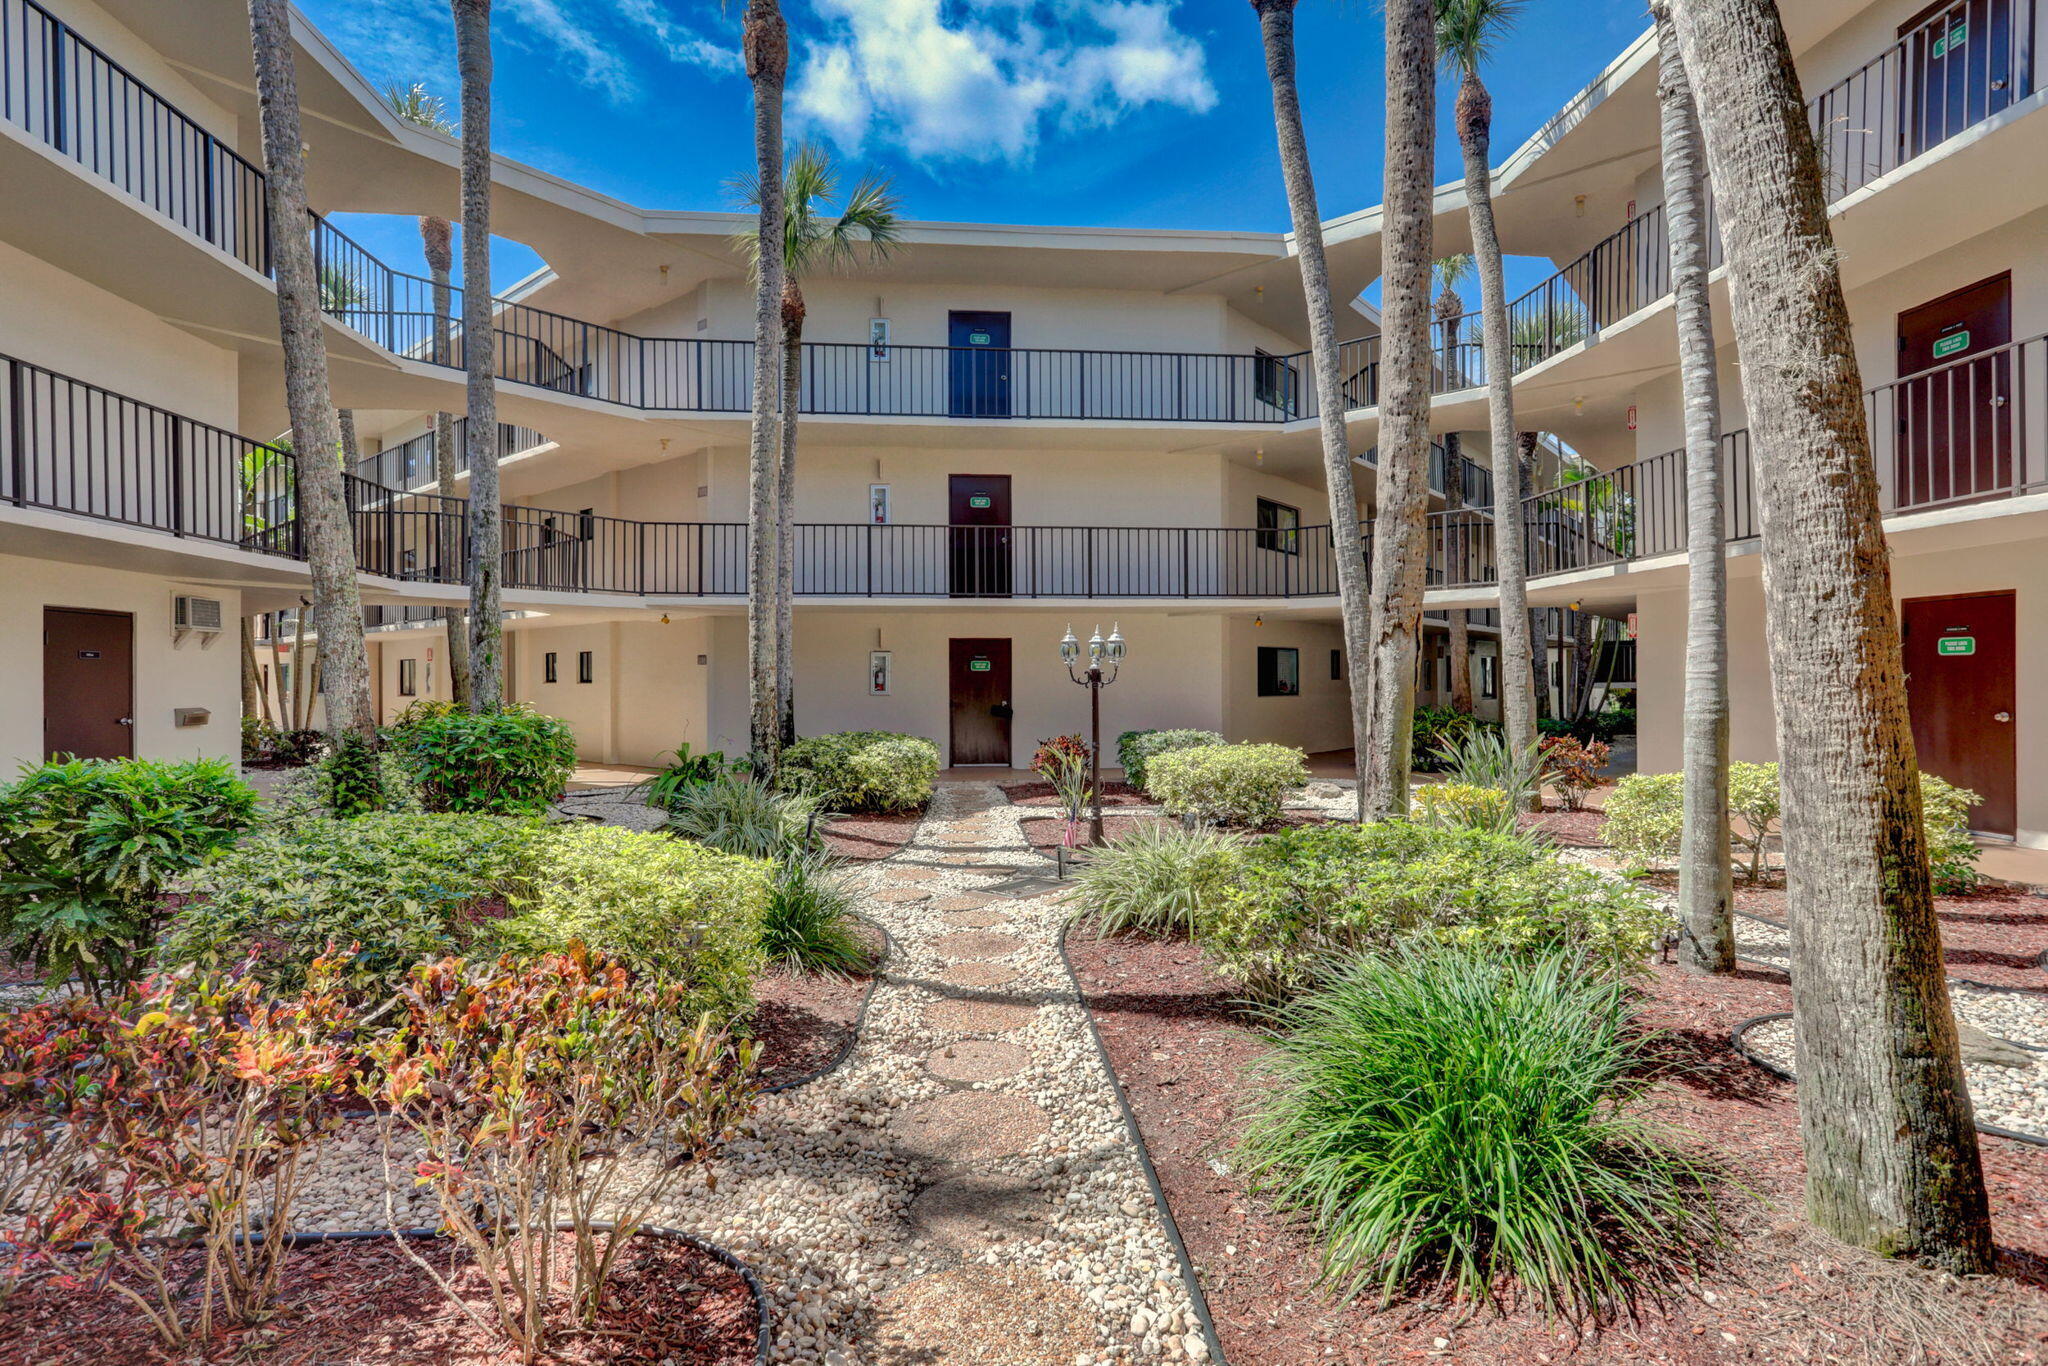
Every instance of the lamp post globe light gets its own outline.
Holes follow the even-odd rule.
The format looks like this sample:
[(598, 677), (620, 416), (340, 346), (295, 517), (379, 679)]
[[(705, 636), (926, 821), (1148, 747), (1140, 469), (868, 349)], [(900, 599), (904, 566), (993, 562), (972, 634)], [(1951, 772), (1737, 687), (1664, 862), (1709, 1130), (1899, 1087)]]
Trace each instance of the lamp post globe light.
[(1114, 682), (1126, 654), (1126, 645), (1117, 623), (1106, 640), (1097, 625), (1086, 647), (1086, 668), (1081, 667), (1083, 650), (1070, 625), (1060, 644), (1060, 656), (1074, 682), (1089, 689), (1091, 717), (1091, 806), (1089, 839), (1090, 845), (1099, 846), (1104, 843), (1101, 771), (1101, 738), (1100, 705), (1101, 689)]

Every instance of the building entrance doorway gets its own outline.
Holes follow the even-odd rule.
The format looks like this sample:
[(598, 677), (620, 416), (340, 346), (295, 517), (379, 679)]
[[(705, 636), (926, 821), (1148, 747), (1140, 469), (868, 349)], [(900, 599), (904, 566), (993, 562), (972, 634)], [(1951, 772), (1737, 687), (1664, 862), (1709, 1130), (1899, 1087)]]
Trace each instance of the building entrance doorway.
[(2014, 473), (2015, 420), (2019, 405), (2014, 401), (2011, 342), (2011, 276), (2007, 272), (1981, 281), (1898, 315), (1897, 451), (1894, 472), (1897, 510), (1979, 500), (2011, 493)]
[(2017, 832), (2016, 705), (2015, 670), (2016, 642), (2015, 593), (2008, 591), (1905, 600), (1902, 606), (1904, 653), (1913, 736), (1921, 770), (1981, 794), (1983, 801), (1971, 814), (1972, 827), (1980, 833), (2012, 838)]
[(133, 618), (131, 614), (77, 609), (46, 608), (44, 612), (44, 755), (70, 755), (85, 759), (133, 758)]
[(955, 766), (980, 765), (1008, 766), (1011, 761), (1011, 641), (1007, 639), (967, 638), (950, 640), (950, 763)]

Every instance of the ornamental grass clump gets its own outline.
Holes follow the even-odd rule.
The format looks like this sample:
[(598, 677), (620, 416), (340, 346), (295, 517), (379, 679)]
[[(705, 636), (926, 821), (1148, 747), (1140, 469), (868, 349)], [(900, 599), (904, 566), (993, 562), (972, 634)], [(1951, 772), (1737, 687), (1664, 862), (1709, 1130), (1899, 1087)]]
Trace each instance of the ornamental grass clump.
[(1567, 950), (1528, 956), (1482, 946), (1413, 946), (1355, 960), (1325, 988), (1276, 1014), (1274, 1050), (1263, 1067), (1270, 1087), (1256, 1102), (1238, 1152), (1256, 1186), (1312, 1222), (1321, 1244), (1323, 1279), (1347, 1298), (1377, 1291), (1383, 1302), (1406, 1289), (1443, 1288), (1459, 1299), (1501, 1304), (1519, 1296), (1577, 1320), (1612, 1309), (1698, 1259), (1719, 1235), (1699, 1171), (1644, 1114), (1651, 1081), (1627, 986), (1605, 974), (1585, 972)]
[(816, 829), (817, 803), (808, 793), (781, 793), (747, 774), (727, 774), (675, 794), (666, 828), (673, 834), (724, 852), (760, 859), (774, 859), (789, 853), (822, 848), (822, 840)]
[[(634, 978), (619, 962), (579, 947), (564, 955), (467, 963), (452, 959), (416, 968), (394, 1030), (371, 1049), (387, 1169), (411, 1170), (437, 1202), (441, 1228), (472, 1258), (489, 1288), (489, 1316), (527, 1361), (543, 1359), (555, 1341), (596, 1328), (619, 1255), (751, 1112), (755, 1103), (755, 1045), (732, 1041), (704, 1016), (692, 1015), (682, 992)], [(460, 1304), (439, 1273), (402, 1242), (406, 1255)]]
[(760, 949), (766, 960), (792, 972), (851, 974), (866, 970), (873, 958), (857, 931), (853, 910), (853, 892), (839, 863), (824, 852), (790, 854), (776, 865), (770, 881), (759, 936)]
[(1209, 913), (1219, 905), (1237, 866), (1238, 840), (1208, 829), (1141, 825), (1101, 848), (1082, 866), (1067, 900), (1075, 919), (1092, 919), (1099, 936), (1132, 933), (1196, 936)]

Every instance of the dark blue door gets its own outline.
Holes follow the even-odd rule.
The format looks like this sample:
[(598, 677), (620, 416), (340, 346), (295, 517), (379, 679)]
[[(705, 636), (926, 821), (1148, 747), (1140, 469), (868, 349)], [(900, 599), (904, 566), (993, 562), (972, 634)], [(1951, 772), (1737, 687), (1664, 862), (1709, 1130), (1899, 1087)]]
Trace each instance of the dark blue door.
[(1010, 386), (1011, 315), (1004, 312), (956, 311), (949, 313), (950, 379), (949, 414), (964, 417), (1009, 417), (1012, 412)]

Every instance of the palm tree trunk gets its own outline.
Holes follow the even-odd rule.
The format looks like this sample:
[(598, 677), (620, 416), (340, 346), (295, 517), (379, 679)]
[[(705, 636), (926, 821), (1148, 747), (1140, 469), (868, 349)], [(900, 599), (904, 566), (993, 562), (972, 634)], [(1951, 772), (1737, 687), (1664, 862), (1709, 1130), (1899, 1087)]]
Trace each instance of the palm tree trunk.
[(296, 470), (296, 514), (301, 522), (319, 631), (328, 639), (336, 665), (328, 716), (331, 733), (375, 734), (353, 536), (343, 471), (335, 457), (341, 437), (332, 402), (320, 309), (320, 292), (310, 235), (300, 111), (285, 0), (248, 0), (253, 60), (261, 115), (272, 260), (276, 281), (288, 411), (292, 420)]
[(1584, 719), (1590, 709), (1597, 621), (1592, 612), (1578, 611), (1573, 622), (1572, 673), (1570, 701), (1572, 719), (1575, 723)]
[(782, 386), (783, 332), (781, 311), (785, 273), (782, 105), (788, 55), (787, 29), (777, 0), (749, 0), (744, 13), (743, 52), (755, 99), (754, 137), (759, 199), (756, 316), (749, 474), (748, 640), (750, 676), (750, 751), (757, 775), (772, 783), (779, 767), (781, 687), (777, 646), (780, 504), (779, 394)]
[(1765, 621), (1780, 755), (1798, 1093), (1810, 1217), (1837, 1237), (1888, 1254), (1921, 1257), (1958, 1274), (1985, 1272), (1993, 1261), (1987, 1199), (1942, 959), (1880, 499), (1855, 350), (1828, 217), (1821, 167), (1791, 53), (1774, 0), (1688, 0), (1674, 11), (1683, 62), (1694, 83), (1711, 179), (1717, 191), (1751, 434), (1758, 450), (1756, 491), (1764, 562)]
[(1490, 143), (1491, 97), (1476, 75), (1468, 74), (1461, 84), (1456, 109), (1476, 268), (1481, 294), (1482, 347), (1489, 402), (1489, 446), (1494, 488), (1494, 560), (1498, 577), (1500, 713), (1507, 741), (1517, 755), (1536, 743), (1535, 693), (1521, 681), (1532, 679), (1534, 649), (1527, 603), (1523, 511), (1528, 482), (1514, 408), (1512, 336), (1505, 292), (1503, 260), (1491, 199)]
[(1279, 153), (1304, 291), (1332, 536), (1338, 550), (1335, 559), (1357, 776), (1358, 814), (1363, 815), (1372, 683), (1369, 623), (1369, 581), (1346, 426), (1337, 332), (1318, 207), (1297, 90), (1293, 19), (1296, 0), (1254, 0), (1273, 99)]
[(1386, 136), (1378, 489), (1372, 573), (1373, 693), (1362, 797), (1364, 819), (1406, 818), (1412, 751), (1416, 658), (1425, 585), (1431, 361), (1429, 282), (1433, 252), (1433, 168), (1435, 105), (1435, 33), (1433, 0), (1386, 0)]
[[(1445, 463), (1445, 543), (1447, 568), (1454, 570), (1462, 582), (1470, 567), (1470, 530), (1465, 514), (1462, 443), (1458, 433), (1452, 432), (1444, 435)], [(1470, 714), (1475, 710), (1471, 683), (1469, 615), (1465, 609), (1454, 608), (1448, 611), (1450, 675), (1450, 705), (1458, 712)]]
[(1723, 974), (1735, 971), (1729, 783), (1730, 705), (1727, 650), (1725, 536), (1720, 463), (1720, 398), (1710, 302), (1704, 156), (1693, 97), (1667, 3), (1654, 5), (1658, 35), (1665, 205), (1683, 392), (1689, 589), (1683, 729), (1684, 808), (1679, 861), (1680, 964), (1694, 972)]
[(467, 380), (466, 449), (470, 474), (467, 512), (470, 589), (469, 622), (470, 707), (474, 712), (494, 712), (502, 706), (504, 689), (501, 593), (504, 535), (496, 445), (495, 324), (491, 277), (491, 84), (493, 67), (490, 0), (453, 0), (461, 87), (461, 181), (463, 228), (463, 306), (462, 343)]
[[(432, 282), (433, 336), (434, 358), (439, 364), (451, 364), (453, 341), (450, 319), (452, 254), (450, 221), (432, 215), (419, 218), (422, 243)], [(451, 699), (458, 708), (469, 709), (472, 695), (467, 614), (459, 606), (442, 612), (447, 637), (448, 671)], [(454, 499), (458, 467), (451, 414), (437, 411), (434, 426), (434, 466), (437, 494), (444, 499)], [(455, 573), (458, 582), (469, 578), (463, 554), (463, 529), (447, 502), (437, 520), (440, 530), (440, 573)]]
[(260, 712), (267, 713), (267, 708), (262, 697), (255, 651), (255, 639), (252, 620), (245, 612), (240, 617), (240, 638), (241, 660), (240, 674), (241, 692), (241, 712), (244, 717), (258, 716)]
[(795, 561), (794, 510), (797, 432), (801, 394), (802, 333), (804, 321), (804, 303), (801, 287), (793, 276), (785, 276), (782, 312), (784, 335), (781, 391), (781, 423), (777, 491), (775, 645), (778, 698), (778, 742), (783, 748), (795, 743), (793, 632), (793, 602)]

